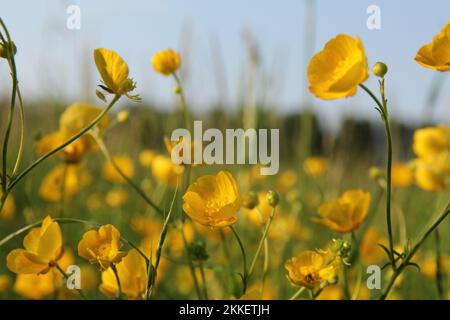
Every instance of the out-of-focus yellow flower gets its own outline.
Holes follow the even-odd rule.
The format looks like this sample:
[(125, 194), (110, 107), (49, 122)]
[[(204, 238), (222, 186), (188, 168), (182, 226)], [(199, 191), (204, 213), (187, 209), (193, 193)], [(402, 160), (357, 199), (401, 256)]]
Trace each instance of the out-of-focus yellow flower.
[(23, 241), (24, 249), (16, 249), (10, 252), (7, 257), (7, 267), (13, 272), (19, 274), (45, 274), (53, 267), (62, 256), (63, 252), (61, 228), (58, 223), (52, 220), (51, 216), (47, 216), (43, 221), (41, 227), (31, 229), (25, 237)]
[(208, 175), (200, 177), (191, 185), (183, 196), (183, 210), (195, 221), (206, 226), (221, 228), (229, 226), (233, 224), (237, 221), (237, 212), (241, 205), (241, 199), (237, 185), (231, 173), (224, 171), (220, 171), (216, 176)]
[[(168, 246), (172, 255), (176, 257), (182, 256), (184, 248), (184, 241), (177, 229), (171, 229), (168, 236)], [(189, 221), (185, 221), (183, 224), (183, 230), (184, 236), (187, 242), (188, 243), (192, 243), (195, 238), (195, 229)]]
[(314, 55), (309, 64), (307, 73), (309, 82), (309, 89), (316, 97), (328, 100), (352, 96), (356, 94), (358, 85), (365, 81), (368, 77), (368, 67), (364, 47), (359, 37), (353, 38), (344, 34), (340, 34), (326, 44), (323, 50)]
[(327, 158), (323, 157), (309, 157), (304, 161), (303, 166), (304, 170), (309, 176), (314, 177), (318, 177), (322, 175), (328, 171), (329, 166), (329, 162)]
[[(120, 280), (122, 292), (130, 299), (141, 299), (147, 288), (147, 281), (148, 277), (145, 260), (134, 248), (128, 254), (116, 267), (117, 269), (118, 276)], [(110, 297), (115, 297), (118, 293), (118, 282), (112, 269), (108, 269), (102, 273), (102, 282), (100, 286), (100, 289), (102, 293)]]
[(126, 94), (131, 91), (135, 89), (135, 84), (132, 79), (129, 78), (129, 71), (128, 66), (124, 60), (115, 52), (108, 49), (100, 48), (94, 50), (94, 57), (95, 63), (103, 81), (108, 90), (113, 93), (120, 95)]
[(288, 279), (293, 285), (305, 287), (309, 289), (313, 289), (318, 285), (324, 282), (332, 279), (335, 275), (335, 268), (333, 264), (328, 264), (323, 254), (313, 251), (304, 251), (292, 258), (285, 263), (285, 267), (288, 272)]
[(258, 192), (258, 199), (259, 205), (253, 209), (245, 209), (244, 211), (246, 215), (252, 223), (259, 227), (265, 224), (267, 220), (272, 212), (273, 208), (269, 205), (266, 198), (267, 194), (267, 192)]
[[(3, 206), (3, 207), (0, 212), (0, 220), (7, 221), (11, 220), (13, 218), (16, 211), (16, 208), (13, 196), (10, 194), (8, 194), (8, 195)], [(1, 198), (2, 194), (0, 191), (0, 196)]]
[(173, 187), (180, 186), (182, 181), (182, 175), (184, 171), (183, 166), (173, 164), (171, 158), (161, 155), (157, 155), (153, 160), (151, 166), (153, 175), (158, 182), (161, 182)]
[(414, 132), (413, 141), (413, 149), (416, 156), (420, 158), (424, 158), (437, 155), (443, 152), (449, 151), (450, 147), (450, 132), (448, 127), (444, 125), (439, 125), (435, 127), (430, 127), (418, 129)]
[(120, 207), (124, 205), (128, 202), (128, 194), (124, 189), (120, 188), (116, 188), (116, 189), (111, 190), (106, 194), (106, 198), (105, 200), (108, 205), (113, 208)]
[(450, 171), (450, 163), (449, 154), (443, 153), (436, 156), (431, 156), (426, 158), (420, 159), (420, 158), (415, 160), (415, 181), (417, 186), (422, 189), (426, 191), (433, 192), (438, 192), (444, 190), (446, 186), (446, 182), (448, 175)]
[(42, 299), (50, 295), (55, 292), (54, 275), (51, 271), (47, 273), (38, 275), (36, 274), (21, 274), (17, 275), (14, 286), (13, 290), (18, 294), (28, 299), (33, 299), (37, 300)]
[(421, 65), (427, 68), (436, 70), (441, 71), (450, 71), (450, 45), (449, 47), (450, 39), (450, 19), (440, 32), (440, 33), (433, 38), (432, 42), (420, 48), (420, 49), (416, 55), (415, 60)]
[[(78, 102), (71, 105), (63, 112), (60, 118), (59, 122), (59, 126), (60, 130), (71, 135), (73, 135), (79, 132), (91, 123), (102, 111), (101, 109), (96, 106), (92, 104), (86, 103), (82, 103)], [(97, 125), (99, 129), (100, 133), (104, 133), (109, 125), (109, 118), (105, 115)]]
[(162, 74), (166, 76), (170, 75), (177, 71), (181, 64), (181, 57), (179, 53), (171, 49), (159, 51), (153, 55), (151, 59), (152, 65), (155, 71)]
[(117, 265), (127, 253), (120, 251), (121, 246), (122, 246), (120, 233), (111, 223), (106, 225), (102, 226), (97, 230), (90, 230), (85, 233), (78, 244), (78, 252), (79, 256), (88, 260), (92, 263), (98, 262), (102, 270), (106, 270), (113, 263)]
[(384, 252), (378, 244), (381, 243), (386, 243), (384, 238), (375, 228), (371, 227), (366, 231), (361, 241), (359, 251), (360, 249), (360, 256), (362, 261), (365, 265), (369, 265), (376, 264), (384, 260), (386, 256)]
[(274, 300), (274, 292), (273, 283), (269, 281), (266, 281), (263, 290), (261, 290), (261, 286), (260, 284), (256, 284), (252, 285), (247, 289), (246, 293), (239, 298), (239, 300)]
[[(83, 157), (89, 149), (92, 144), (88, 141), (89, 137), (85, 136), (76, 140), (55, 154), (64, 162), (69, 164), (76, 163), (80, 162)], [(66, 141), (71, 138), (72, 135), (62, 131), (57, 131), (46, 135), (39, 140), (36, 145), (36, 155), (41, 156), (53, 150), (58, 147)]]
[(134, 216), (131, 220), (131, 228), (138, 233), (143, 236), (154, 236), (159, 237), (159, 234), (163, 226), (163, 224), (161, 220), (157, 218), (151, 217)]
[(103, 198), (101, 194), (97, 192), (97, 193), (90, 194), (87, 198), (86, 203), (87, 207), (92, 211), (94, 211), (98, 209), (102, 206), (103, 200)]
[[(429, 279), (432, 280), (436, 278), (436, 270), (437, 272), (436, 263), (436, 256), (433, 254), (428, 254), (424, 260), (420, 262), (421, 271), (424, 276)], [(444, 254), (441, 258), (441, 271), (445, 274), (449, 275), (450, 273), (450, 256)]]
[(285, 192), (289, 190), (294, 187), (297, 183), (298, 179), (297, 173), (293, 170), (285, 170), (278, 175), (277, 180), (277, 187), (276, 189), (281, 192)]
[[(59, 164), (50, 171), (44, 178), (39, 189), (39, 195), (44, 199), (51, 202), (56, 202), (60, 201), (62, 196), (61, 192), (64, 191), (64, 200), (69, 200), (84, 187), (90, 184), (92, 180), (91, 175), (80, 166), (76, 165)], [(64, 188), (62, 188), (63, 184), (64, 180)]]
[(333, 231), (343, 234), (353, 231), (363, 223), (367, 214), (371, 199), (370, 193), (364, 191), (360, 189), (346, 191), (341, 197), (327, 202), (321, 205), (318, 210), (319, 217), (312, 218), (312, 221), (317, 224), (321, 225)]
[(310, 239), (312, 235), (310, 230), (306, 228), (301, 226), (295, 218), (287, 215), (282, 212), (277, 212), (276, 219), (273, 220), (268, 234), (269, 238), (278, 241), (287, 241), (291, 239), (302, 241), (306, 241)]
[(316, 298), (316, 300), (342, 300), (344, 297), (341, 287), (337, 285), (330, 285), (332, 286), (327, 286)]
[(128, 121), (129, 117), (129, 112), (127, 110), (124, 110), (120, 111), (117, 115), (117, 121), (120, 122), (124, 122)]
[(151, 167), (151, 165), (154, 159), (157, 155), (158, 154), (154, 151), (149, 149), (143, 149), (139, 154), (139, 163), (144, 167)]
[(10, 284), (10, 278), (6, 275), (0, 275), (0, 294), (1, 294), (7, 290)]
[(391, 183), (393, 187), (396, 187), (401, 188), (410, 186), (413, 183), (414, 179), (414, 175), (413, 171), (408, 164), (404, 163), (397, 163), (392, 166), (392, 172)]
[[(127, 155), (117, 155), (113, 157), (114, 163), (118, 166), (125, 176), (131, 178), (134, 176), (134, 167), (132, 159)], [(103, 176), (107, 181), (115, 183), (124, 183), (126, 182), (122, 176), (118, 172), (111, 161), (106, 161), (103, 167)]]

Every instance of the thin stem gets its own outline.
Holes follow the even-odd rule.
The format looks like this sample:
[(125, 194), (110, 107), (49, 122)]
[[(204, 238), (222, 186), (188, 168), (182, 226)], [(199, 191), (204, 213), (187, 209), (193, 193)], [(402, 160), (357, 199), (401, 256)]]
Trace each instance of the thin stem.
[[(68, 280), (69, 277), (65, 272), (60, 266), (57, 262), (55, 265), (55, 266), (57, 270), (61, 273), (66, 280)], [(87, 298), (83, 291), (80, 289), (76, 289), (76, 290), (81, 297), (85, 300), (87, 300)]]
[(147, 293), (147, 299), (149, 299), (152, 294), (154, 285), (156, 282), (157, 273), (159, 266), (162, 253), (163, 246), (166, 238), (169, 224), (172, 214), (178, 189), (176, 189), (171, 203), (169, 211), (165, 219), (163, 227), (160, 235), (156, 252), (156, 256), (154, 266), (151, 264), (148, 270), (148, 281), (149, 281)]
[(270, 226), (275, 212), (275, 208), (273, 208), (271, 213), (265, 226), (265, 228), (261, 238), (256, 252), (251, 263), (250, 267), (248, 271), (248, 277), (250, 277), (253, 271), (256, 264), (256, 262), (262, 249), (264, 243), (267, 237)]
[(193, 281), (196, 293), (198, 297), (198, 299), (202, 299), (202, 295), (200, 289), (200, 288), (196, 274), (192, 259), (191, 254), (189, 250), (189, 245), (186, 238), (185, 234), (184, 233), (183, 226), (180, 221), (177, 225), (178, 225), (178, 231), (182, 239), (184, 246), (185, 250), (185, 254), (191, 274)]
[(229, 226), (229, 227), (233, 233), (237, 241), (241, 251), (243, 262), (243, 274), (240, 274), (242, 279), (243, 285), (243, 294), (245, 294), (247, 289), (247, 284), (248, 276), (246, 264), (246, 255), (244, 247), (242, 242), (238, 234), (234, 228), (232, 227), (234, 226)]
[(160, 214), (164, 216), (163, 210), (158, 207), (146, 194), (137, 184), (122, 171), (115, 161), (104, 143), (103, 139), (96, 133), (90, 134), (93, 136), (100, 148), (106, 159), (112, 164), (114, 168), (125, 181), (144, 199), (144, 201)]
[(450, 213), (450, 203), (448, 203), (446, 207), (440, 215), (426, 227), (423, 230), (418, 236), (414, 246), (412, 248), (407, 254), (402, 262), (394, 271), (387, 285), (378, 299), (385, 300), (389, 294), (396, 280), (408, 265), (415, 254), (419, 249), (428, 237), (446, 218)]
[(120, 98), (120, 95), (115, 95), (106, 108), (93, 120), (83, 129), (66, 141), (56, 148), (48, 152), (36, 160), (25, 169), (15, 178), (11, 182), (8, 187), (8, 192), (22, 179), (32, 170), (38, 165), (42, 162), (79, 138), (84, 135), (95, 126), (100, 122), (100, 121), (112, 107)]
[(25, 122), (24, 111), (23, 102), (19, 86), (17, 83), (17, 94), (19, 105), (19, 110), (20, 126), (21, 130), (20, 135), (20, 140), (18, 152), (15, 164), (12, 171), (11, 176), (11, 177), (15, 178), (14, 177), (18, 170), (19, 170), (23, 155), (24, 146), (25, 130)]
[(61, 179), (60, 196), (60, 201), (59, 205), (61, 213), (64, 214), (64, 210), (65, 194), (65, 188), (67, 172), (68, 168), (68, 164), (66, 162), (63, 166), (63, 170)]
[(12, 43), (10, 35), (2, 19), (0, 17), (0, 22), (1, 26), (5, 32), (7, 43), (6, 49), (8, 50), (8, 63), (10, 68), (12, 81), (12, 85), (10, 105), (4, 139), (3, 143), (2, 156), (2, 189), (3, 193), (7, 193), (7, 157), (9, 141), (14, 115), (15, 103), (17, 87), (18, 82), (17, 77), (17, 72), (14, 57), (14, 53), (12, 47)]
[(200, 269), (202, 281), (203, 287), (203, 294), (205, 299), (208, 300), (209, 300), (208, 296), (207, 285), (205, 273), (204, 268), (204, 264), (202, 263), (200, 263), (199, 267)]
[(391, 206), (391, 184), (392, 162), (392, 139), (390, 127), (389, 120), (387, 105), (387, 101), (385, 97), (384, 82), (384, 78), (380, 80), (380, 90), (382, 99), (382, 103), (372, 92), (372, 91), (362, 84), (359, 86), (364, 89), (371, 97), (375, 101), (378, 106), (385, 129), (387, 144), (387, 152), (386, 175), (386, 218), (389, 242), (390, 258), (393, 270), (397, 269), (396, 268), (396, 264), (394, 256), (393, 232), (392, 229)]
[(294, 300), (298, 298), (304, 291), (307, 288), (305, 287), (301, 287), (296, 293), (289, 298), (289, 300)]
[(351, 298), (350, 290), (349, 287), (348, 270), (348, 266), (346, 265), (342, 262), (341, 264), (342, 268), (343, 280), (343, 288), (344, 296), (346, 300), (350, 300)]
[(122, 288), (120, 280), (117, 269), (115, 264), (111, 264), (111, 266), (110, 266), (113, 271), (117, 282), (118, 288), (118, 292), (117, 299), (121, 299), (122, 293)]
[(436, 262), (436, 275), (435, 273), (436, 280), (436, 284), (439, 297), (441, 300), (445, 299), (444, 292), (443, 282), (442, 263), (440, 241), (440, 234), (438, 229), (436, 228), (434, 232), (435, 240)]
[(178, 94), (180, 98), (180, 104), (182, 108), (183, 112), (185, 125), (187, 130), (192, 131), (192, 127), (190, 122), (190, 118), (189, 114), (188, 107), (184, 93), (184, 91), (181, 80), (178, 75), (174, 72), (173, 75), (174, 78), (179, 90)]

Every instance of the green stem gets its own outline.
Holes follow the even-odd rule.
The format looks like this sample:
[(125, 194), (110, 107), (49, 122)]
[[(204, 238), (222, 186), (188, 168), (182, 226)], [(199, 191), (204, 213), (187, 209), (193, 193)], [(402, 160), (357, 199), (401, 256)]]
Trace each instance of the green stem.
[(268, 234), (269, 229), (274, 216), (275, 210), (275, 208), (273, 208), (271, 213), (265, 226), (265, 228), (261, 238), (259, 242), (259, 244), (252, 261), (250, 267), (248, 271), (248, 277), (250, 277), (253, 272), (255, 265), (263, 246)]
[(395, 262), (392, 226), (391, 209), (391, 184), (392, 162), (392, 139), (389, 121), (388, 110), (387, 105), (387, 101), (385, 97), (384, 82), (384, 78), (380, 80), (380, 89), (382, 100), (382, 104), (380, 101), (365, 85), (361, 84), (360, 83), (360, 87), (364, 89), (372, 98), (378, 106), (385, 129), (387, 144), (387, 153), (386, 176), (386, 218), (388, 234), (389, 242), (390, 258), (392, 265), (393, 270), (397, 269), (396, 268), (396, 262)]
[[(66, 280), (68, 280), (69, 277), (68, 276), (65, 272), (59, 265), (59, 264), (56, 263), (55, 266), (57, 270), (61, 273)], [(87, 300), (87, 298), (83, 291), (80, 289), (76, 289), (76, 290), (81, 297), (85, 300)]]
[(424, 242), (428, 237), (445, 219), (450, 213), (450, 203), (448, 203), (446, 207), (443, 211), (433, 222), (429, 223), (429, 226), (426, 226), (416, 239), (415, 244), (412, 248), (407, 254), (402, 262), (394, 271), (387, 285), (383, 291), (379, 298), (381, 300), (385, 300), (389, 294), (396, 280), (407, 266), (415, 254)]
[(442, 263), (441, 265), (442, 260), (441, 256), (440, 239), (440, 234), (438, 229), (436, 228), (434, 232), (435, 240), (436, 262), (436, 275), (435, 273), (436, 280), (436, 284), (439, 297), (439, 299), (443, 300), (445, 299), (444, 292), (443, 282)]
[(306, 288), (307, 287), (301, 287), (296, 293), (289, 298), (289, 300), (294, 300), (298, 298), (301, 294), (302, 293), (303, 293)]
[(61, 150), (85, 134), (100, 122), (100, 121), (112, 107), (120, 98), (120, 95), (115, 95), (106, 108), (93, 120), (87, 126), (58, 147), (48, 152), (40, 157), (31, 164), (19, 174), (11, 182), (8, 187), (8, 192), (22, 179), (32, 170), (38, 165), (42, 162), (48, 158)]
[(234, 226), (229, 226), (235, 237), (237, 241), (241, 251), (243, 262), (243, 274), (241, 274), (241, 276), (243, 284), (243, 294), (245, 294), (247, 289), (247, 284), (248, 276), (247, 269), (246, 264), (247, 266), (246, 259), (246, 255), (244, 247), (242, 242), (238, 234), (234, 228), (232, 227)]
[(11, 73), (12, 83), (12, 90), (11, 95), (10, 106), (7, 120), (7, 124), (3, 143), (2, 156), (2, 189), (3, 193), (7, 193), (7, 158), (9, 139), (11, 131), (14, 114), (16, 94), (18, 81), (17, 78), (17, 72), (15, 63), (14, 54), (12, 47), (12, 43), (10, 35), (6, 26), (0, 17), (0, 24), (5, 33), (7, 42), (8, 58), (7, 58)]
[(203, 286), (203, 294), (205, 299), (208, 300), (209, 300), (208, 296), (207, 285), (205, 273), (204, 268), (204, 264), (202, 263), (201, 262), (199, 266), (200, 268), (201, 275)]
[(118, 292), (117, 299), (121, 299), (122, 295), (122, 288), (120, 280), (116, 266), (113, 262), (110, 267), (113, 271), (117, 282), (118, 288)]
[(92, 133), (91, 135), (95, 139), (106, 159), (112, 164), (114, 168), (125, 181), (143, 198), (145, 202), (161, 215), (164, 216), (163, 210), (158, 207), (146, 194), (136, 183), (123, 172), (114, 160), (109, 151), (104, 143), (103, 139), (96, 133)]
[(19, 148), (16, 160), (11, 176), (13, 178), (19, 169), (22, 161), (24, 147), (25, 129), (25, 122), (24, 111), (23, 102), (20, 90), (19, 85), (17, 85), (17, 94), (19, 105), (19, 114), (21, 131), (20, 134), (20, 139)]

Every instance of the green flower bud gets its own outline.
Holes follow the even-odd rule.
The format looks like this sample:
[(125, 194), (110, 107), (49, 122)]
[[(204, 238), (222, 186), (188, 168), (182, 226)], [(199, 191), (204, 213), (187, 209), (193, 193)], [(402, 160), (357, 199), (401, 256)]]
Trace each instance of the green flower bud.
[(382, 78), (387, 74), (388, 70), (388, 68), (386, 64), (382, 62), (378, 62), (373, 66), (372, 70), (373, 74), (378, 77)]
[(242, 204), (244, 207), (245, 208), (250, 209), (254, 209), (259, 204), (259, 200), (257, 194), (254, 192), (248, 192), (247, 194), (242, 197)]
[(5, 42), (0, 44), (0, 57), (6, 59), (8, 59), (9, 54), (8, 50), (8, 46), (11, 46), (11, 48), (14, 56), (17, 52), (17, 49), (13, 41), (10, 45), (8, 42)]
[(278, 205), (279, 201), (279, 195), (274, 191), (271, 190), (267, 192), (266, 199), (269, 205), (273, 207), (276, 207)]
[(177, 94), (181, 94), (182, 92), (182, 88), (178, 85), (177, 84), (173, 90), (174, 93)]
[(197, 262), (201, 262), (206, 261), (209, 257), (208, 252), (207, 254), (205, 243), (201, 241), (196, 241), (189, 246), (189, 252), (193, 261)]

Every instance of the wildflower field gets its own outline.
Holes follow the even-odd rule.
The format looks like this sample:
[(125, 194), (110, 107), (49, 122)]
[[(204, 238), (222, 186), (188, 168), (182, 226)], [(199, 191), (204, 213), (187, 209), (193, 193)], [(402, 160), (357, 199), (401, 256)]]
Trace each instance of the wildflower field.
[[(179, 48), (163, 48), (144, 57), (146, 72), (155, 74), (154, 80), (169, 83), (172, 89), (162, 94), (173, 97), (176, 105), (163, 111), (139, 94), (145, 90), (134, 80), (133, 72), (142, 67), (128, 63), (114, 47), (96, 48), (87, 58), (92, 59), (97, 82), (89, 89), (97, 95), (90, 101), (75, 100), (43, 105), (26, 99), (15, 58), (21, 54), (21, 47), (9, 22), (14, 17), (0, 16), (0, 81), (10, 85), (0, 96), (0, 299), (264, 299), (319, 300), (450, 299), (450, 191), (450, 128), (448, 124), (425, 120), (416, 126), (402, 123), (391, 118), (390, 89), (391, 66), (378, 60), (366, 47), (364, 39), (354, 34), (338, 34), (322, 43), (310, 58), (307, 65), (308, 94), (322, 100), (352, 100), (357, 95), (369, 96), (371, 104), (358, 106), (376, 113), (376, 121), (370, 122), (348, 117), (338, 131), (329, 134), (319, 127), (320, 119), (311, 108), (284, 115), (272, 107), (262, 108), (249, 97), (233, 113), (219, 105), (206, 112), (196, 112), (184, 81), (185, 56)], [(407, 57), (432, 74), (450, 72), (450, 20)], [(239, 144), (239, 134), (230, 135), (228, 129), (240, 129), (244, 137)], [(183, 129), (184, 135), (173, 138), (176, 129)], [(197, 133), (199, 120), (203, 131)]]

